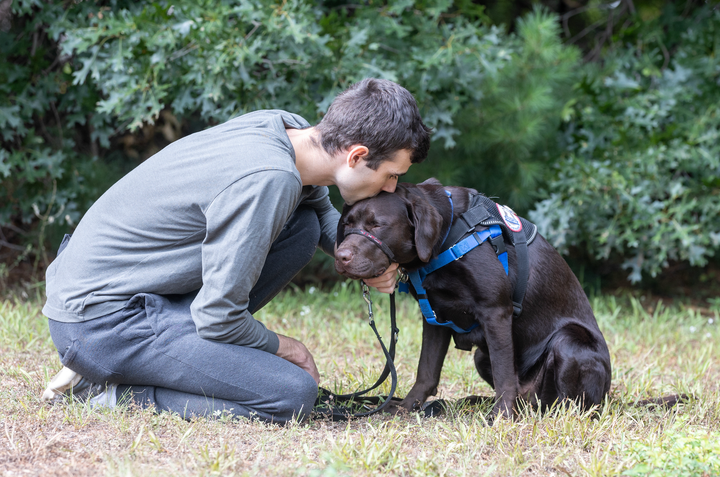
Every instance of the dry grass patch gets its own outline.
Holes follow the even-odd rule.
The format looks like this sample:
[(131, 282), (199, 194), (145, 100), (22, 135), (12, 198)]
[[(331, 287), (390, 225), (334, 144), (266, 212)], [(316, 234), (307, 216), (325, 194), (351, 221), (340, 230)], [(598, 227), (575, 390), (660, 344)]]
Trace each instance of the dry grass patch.
[[(282, 427), (228, 418), (183, 420), (177, 416), (125, 407), (107, 411), (93, 411), (78, 403), (51, 407), (38, 402), (45, 383), (60, 367), (41, 312), (40, 296), (0, 301), (0, 472), (4, 475), (295, 475), (301, 476), (370, 475), (558, 475), (717, 475), (720, 471), (720, 356), (717, 312), (678, 306), (672, 308), (656, 307), (648, 314), (638, 299), (597, 298), (592, 302), (611, 351), (614, 370), (611, 394), (595, 420), (572, 406), (541, 415), (528, 410), (516, 422), (500, 421), (491, 427), (485, 425), (486, 408), (451, 409), (447, 415), (427, 420), (414, 415), (376, 416), (347, 423), (316, 421)], [(383, 367), (382, 354), (366, 323), (365, 310), (358, 287), (351, 283), (327, 292), (290, 290), (257, 314), (271, 329), (303, 340), (313, 352), (322, 375), (323, 387), (351, 391), (371, 384)], [(400, 395), (404, 395), (413, 383), (421, 336), (420, 318), (414, 301), (400, 297), (398, 315), (401, 331), (397, 363)], [(470, 354), (453, 349), (446, 361), (438, 397), (453, 401), (469, 394), (492, 395), (491, 389), (477, 377)], [(639, 399), (679, 392), (693, 394), (696, 399), (666, 411), (637, 408), (627, 405)], [(388, 337), (387, 297), (374, 294), (381, 333)]]

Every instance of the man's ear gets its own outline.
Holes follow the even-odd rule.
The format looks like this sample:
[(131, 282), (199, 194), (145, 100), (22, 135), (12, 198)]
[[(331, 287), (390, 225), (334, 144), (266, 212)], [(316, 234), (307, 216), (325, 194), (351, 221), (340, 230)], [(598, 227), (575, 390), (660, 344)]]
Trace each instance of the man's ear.
[(361, 163), (361, 159), (368, 159), (369, 151), (367, 147), (359, 144), (353, 145), (348, 148), (347, 153), (346, 159), (348, 166), (352, 168)]
[(421, 192), (412, 191), (407, 197), (407, 204), (409, 216), (411, 217), (415, 228), (415, 245), (418, 256), (422, 262), (429, 262), (432, 257), (432, 252), (435, 245), (439, 241), (443, 221), (439, 212), (435, 209)]

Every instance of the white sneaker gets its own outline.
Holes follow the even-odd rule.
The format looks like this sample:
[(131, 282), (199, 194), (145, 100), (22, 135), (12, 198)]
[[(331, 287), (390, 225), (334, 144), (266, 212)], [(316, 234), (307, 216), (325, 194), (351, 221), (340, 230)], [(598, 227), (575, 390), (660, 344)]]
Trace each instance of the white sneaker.
[(117, 401), (116, 396), (117, 384), (102, 385), (91, 382), (67, 367), (63, 367), (61, 371), (50, 381), (41, 398), (42, 401), (49, 402), (53, 404), (64, 401), (67, 398), (72, 398), (82, 403), (89, 402), (91, 407), (107, 407), (111, 408), (115, 407)]
[(44, 391), (41, 400), (45, 402), (57, 402), (63, 398), (65, 391), (70, 390), (79, 384), (82, 379), (82, 376), (66, 367), (63, 367), (61, 371), (56, 374), (48, 384), (47, 388)]

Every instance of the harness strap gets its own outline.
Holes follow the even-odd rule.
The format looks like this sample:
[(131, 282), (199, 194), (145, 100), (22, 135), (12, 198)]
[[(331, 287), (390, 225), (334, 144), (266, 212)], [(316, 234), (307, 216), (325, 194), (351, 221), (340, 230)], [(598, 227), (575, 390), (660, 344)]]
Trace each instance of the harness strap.
[[(502, 241), (502, 231), (498, 225), (494, 225), (489, 228), (475, 233), (443, 252), (426, 266), (407, 274), (416, 292), (418, 303), (425, 320), (432, 325), (448, 327), (459, 333), (467, 333), (478, 327), (479, 323), (475, 322), (470, 328), (466, 329), (461, 328), (451, 321), (439, 322), (427, 298), (427, 293), (422, 284), (426, 276), (436, 270), (460, 258), (489, 239), (493, 240), (499, 236)], [(498, 258), (508, 274), (507, 253), (503, 244), (502, 249), (495, 247)]]
[(448, 327), (459, 333), (467, 333), (479, 326), (479, 323), (474, 323), (469, 329), (462, 329), (451, 321), (443, 322), (437, 321), (437, 317), (430, 304), (427, 298), (427, 292), (422, 286), (422, 280), (418, 271), (408, 273), (408, 276), (417, 295), (418, 304), (427, 323), (432, 325)]
[(443, 243), (443, 249), (445, 249), (446, 245), (451, 245), (456, 243), (466, 235), (475, 231), (475, 227), (483, 221), (491, 217), (490, 213), (482, 203), (478, 203), (459, 216), (457, 220), (454, 222)]
[(529, 277), (529, 264), (527, 242), (525, 232), (521, 230), (520, 232), (513, 232), (515, 243), (516, 259), (518, 266), (518, 273), (515, 287), (512, 298), (513, 304), (513, 315), (516, 317), (520, 315), (522, 311), (522, 304), (526, 290)]
[[(456, 220), (443, 243), (443, 248), (450, 246), (445, 250), (452, 250), (453, 244), (466, 235), (475, 232), (475, 227), (493, 218), (483, 201), (481, 194), (471, 197), (471, 207)], [(529, 278), (528, 243), (527, 237), (524, 231), (517, 232), (507, 229), (511, 233), (516, 252), (516, 256), (518, 263), (518, 275), (512, 298), (513, 306), (513, 316), (518, 317), (522, 311), (522, 304), (527, 287), (527, 282)], [(509, 273), (508, 260), (503, 235), (493, 236), (489, 239), (507, 274)]]
[(423, 277), (448, 264), (459, 259), (466, 254), (490, 238), (492, 242), (499, 237), (502, 247), (502, 252), (494, 243), (493, 245), (501, 262), (500, 255), (503, 254), (505, 259), (503, 264), (506, 272), (508, 274), (507, 259), (507, 255), (502, 238), (502, 232), (499, 226), (494, 225), (486, 229), (476, 232), (438, 255), (438, 257), (420, 269)]
[(452, 228), (452, 225), (454, 213), (454, 204), (452, 199), (452, 195), (449, 191), (445, 190), (445, 192), (447, 196), (451, 206), (450, 222), (450, 226), (449, 226), (444, 238), (443, 242), (444, 244), (447, 240), (449, 235)]
[(502, 234), (496, 235), (491, 235), (490, 242), (495, 251), (497, 256), (504, 268), (507, 276), (509, 273), (508, 259), (507, 252), (503, 235)]

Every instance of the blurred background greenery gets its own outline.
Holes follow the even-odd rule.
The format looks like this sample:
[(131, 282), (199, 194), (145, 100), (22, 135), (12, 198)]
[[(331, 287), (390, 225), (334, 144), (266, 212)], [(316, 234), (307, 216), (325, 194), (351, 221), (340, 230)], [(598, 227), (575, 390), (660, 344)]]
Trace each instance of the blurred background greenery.
[[(720, 47), (720, 7), (717, 0), (436, 0), (284, 1), (258, 0), (92, 1), (0, 0), (0, 287), (40, 279), (63, 234), (71, 231), (94, 200), (125, 173), (177, 138), (259, 108), (287, 109), (317, 123), (336, 94), (363, 77), (387, 78), (402, 84), (415, 95), (426, 123), (436, 132), (428, 161), (412, 168), (405, 180), (416, 183), (434, 175), (444, 183), (475, 188), (536, 222), (544, 236), (562, 252), (589, 291), (618, 286), (636, 286), (660, 293), (717, 295), (720, 275)], [(335, 279), (330, 260), (317, 258), (297, 281), (318, 283)]]

